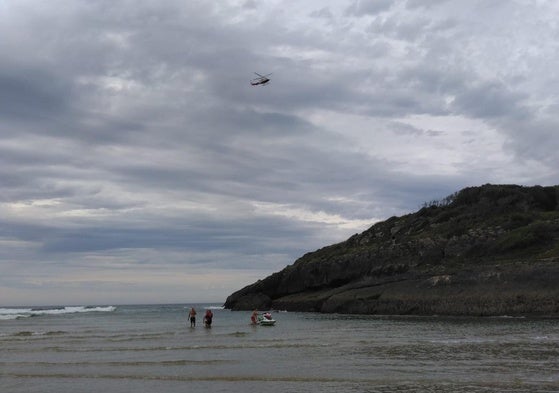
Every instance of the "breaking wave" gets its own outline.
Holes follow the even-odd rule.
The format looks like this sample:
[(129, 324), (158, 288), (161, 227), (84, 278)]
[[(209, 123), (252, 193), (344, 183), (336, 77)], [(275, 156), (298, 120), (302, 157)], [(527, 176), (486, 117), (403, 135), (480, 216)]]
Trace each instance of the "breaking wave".
[(31, 317), (45, 315), (57, 315), (92, 312), (112, 312), (116, 310), (115, 306), (69, 306), (65, 307), (37, 308), (0, 308), (0, 320), (7, 320)]

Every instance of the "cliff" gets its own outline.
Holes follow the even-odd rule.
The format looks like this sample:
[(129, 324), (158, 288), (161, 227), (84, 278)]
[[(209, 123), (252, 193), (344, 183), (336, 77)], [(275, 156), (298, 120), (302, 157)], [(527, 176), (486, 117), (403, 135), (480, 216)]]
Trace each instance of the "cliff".
[(224, 307), (235, 310), (263, 309), (370, 314), (467, 315), (559, 315), (559, 187), (525, 187), (513, 185), (485, 185), (464, 189), (440, 201), (431, 202), (415, 213), (377, 223), (363, 233), (354, 235), (344, 242), (326, 247), (304, 255), (293, 264), (230, 295)]

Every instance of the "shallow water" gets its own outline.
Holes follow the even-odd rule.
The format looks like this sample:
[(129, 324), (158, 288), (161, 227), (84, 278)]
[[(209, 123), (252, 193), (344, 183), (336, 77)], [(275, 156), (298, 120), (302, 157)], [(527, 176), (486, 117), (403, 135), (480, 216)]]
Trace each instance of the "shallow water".
[(559, 320), (548, 319), (347, 316), (306, 313), (273, 313), (277, 323), (274, 327), (249, 326), (250, 313), (215, 309), (212, 329), (201, 327), (202, 306), (198, 307), (198, 327), (187, 327), (187, 305), (158, 305), (153, 306), (123, 306), (75, 311), (47, 312), (20, 315), (19, 319), (0, 319), (0, 387), (2, 392), (58, 392), (182, 392), (187, 391), (242, 392), (262, 388), (270, 392), (559, 392)]

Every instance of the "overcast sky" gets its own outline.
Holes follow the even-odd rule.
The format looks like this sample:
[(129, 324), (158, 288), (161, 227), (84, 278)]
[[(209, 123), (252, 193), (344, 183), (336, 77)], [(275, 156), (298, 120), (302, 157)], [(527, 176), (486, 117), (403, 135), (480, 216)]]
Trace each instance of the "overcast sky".
[[(552, 0), (446, 0), (250, 1), (0, 0), (0, 305), (157, 303), (162, 302), (223, 302), (230, 293), (285, 267), (307, 252), (344, 240), (383, 219), (416, 211), (423, 203), (444, 197), (465, 187), (490, 183), (555, 185), (559, 183), (559, 2)], [(270, 85), (251, 87), (253, 72), (273, 73)]]

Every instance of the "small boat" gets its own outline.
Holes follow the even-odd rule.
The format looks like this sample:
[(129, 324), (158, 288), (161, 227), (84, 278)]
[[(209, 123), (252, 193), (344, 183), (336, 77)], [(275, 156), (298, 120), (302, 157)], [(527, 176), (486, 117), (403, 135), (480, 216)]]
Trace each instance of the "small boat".
[(259, 315), (258, 318), (258, 324), (260, 324), (262, 326), (273, 326), (276, 322), (269, 313), (267, 313), (262, 316)]
[(262, 319), (258, 321), (261, 326), (273, 326), (276, 322), (276, 320), (272, 319)]

